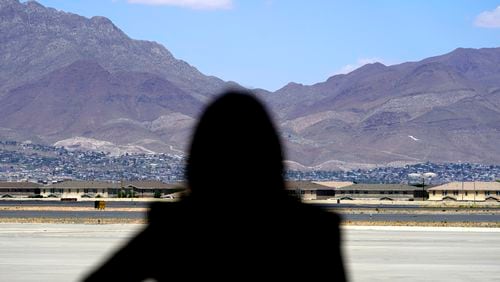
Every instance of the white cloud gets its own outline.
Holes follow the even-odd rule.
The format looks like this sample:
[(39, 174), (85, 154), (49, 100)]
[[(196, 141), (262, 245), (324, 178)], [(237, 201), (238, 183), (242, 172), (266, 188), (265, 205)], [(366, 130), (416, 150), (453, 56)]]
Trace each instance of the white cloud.
[(196, 9), (205, 9), (209, 10), (222, 9), (232, 9), (232, 0), (128, 0), (129, 3), (139, 4), (154, 5), (166, 5), (182, 7)]
[(491, 11), (485, 11), (479, 14), (476, 18), (474, 24), (479, 27), (490, 28), (500, 28), (500, 5), (493, 10)]
[(383, 63), (383, 60), (379, 58), (359, 58), (356, 63), (352, 64), (348, 64), (339, 69), (335, 74), (346, 74), (351, 72), (357, 69), (358, 68), (363, 66), (367, 64), (378, 62)]

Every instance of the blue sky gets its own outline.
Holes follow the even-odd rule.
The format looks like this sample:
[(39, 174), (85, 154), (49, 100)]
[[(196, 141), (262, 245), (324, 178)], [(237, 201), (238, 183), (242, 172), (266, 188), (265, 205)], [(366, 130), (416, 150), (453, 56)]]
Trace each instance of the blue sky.
[(275, 90), (291, 82), (311, 84), (323, 81), (334, 74), (347, 72), (365, 63), (379, 61), (387, 65), (410, 61), (415, 61), (449, 52), (459, 47), (481, 48), (486, 47), (500, 47), (500, 1), (452, 0), (431, 1), (401, 0), (352, 0), (348, 1), (322, 0), (301, 1), (295, 0), (39, 0), (43, 5), (89, 17), (98, 15), (107, 17), (132, 38), (156, 41), (162, 44), (178, 58), (186, 61), (208, 75), (214, 75), (223, 79), (235, 81), (245, 86)]

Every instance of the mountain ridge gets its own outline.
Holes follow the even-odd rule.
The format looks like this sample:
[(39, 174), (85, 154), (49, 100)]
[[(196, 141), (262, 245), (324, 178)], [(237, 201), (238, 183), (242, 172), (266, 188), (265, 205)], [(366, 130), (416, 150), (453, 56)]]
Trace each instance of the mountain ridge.
[[(133, 40), (106, 18), (97, 16), (89, 18), (48, 8), (33, 1), (22, 3), (16, 0), (0, 0), (0, 112), (0, 138), (30, 139), (55, 144), (78, 145), (92, 147), (102, 143), (107, 149), (114, 144), (122, 151), (133, 147), (142, 152), (176, 152), (186, 149), (194, 124), (205, 104), (224, 88), (240, 86), (202, 73), (184, 61), (176, 59), (167, 49), (156, 42)], [(466, 161), (484, 163), (500, 163), (500, 149), (496, 142), (500, 137), (500, 48), (458, 48), (449, 53), (417, 61), (388, 66), (379, 63), (367, 64), (347, 74), (334, 75), (322, 82), (306, 85), (291, 82), (274, 92), (259, 89), (253, 90), (269, 107), (281, 133), (290, 167), (328, 169), (400, 163)]]
[[(0, 50), (0, 54), (11, 54), (15, 51), (18, 55), (14, 61), (0, 55), (0, 61), (4, 67), (0, 73), (0, 93), (5, 93), (6, 88), (14, 87), (27, 80), (18, 81), (18, 77), (33, 80), (56, 69), (66, 66), (79, 59), (92, 59), (98, 61), (106, 69), (112, 72), (121, 71), (133, 71), (157, 73), (167, 77), (182, 88), (198, 95), (197, 97), (202, 100), (226, 87), (225, 83), (221, 80), (212, 76), (206, 76), (184, 61), (175, 59), (171, 53), (164, 47), (156, 42), (131, 39), (108, 19), (100, 16), (89, 18), (48, 8), (34, 1), (24, 3), (14, 0), (2, 0), (0, 7), (0, 17), (2, 21), (0, 28), (0, 41), (6, 43)], [(24, 43), (19, 46), (19, 42)]]
[[(293, 150), (291, 159), (304, 159), (307, 155), (296, 151), (312, 152), (317, 157), (308, 164), (319, 164), (333, 160), (359, 162), (370, 160), (374, 163), (387, 163), (393, 161), (452, 161), (499, 162), (495, 156), (500, 152), (494, 142), (499, 137), (500, 109), (500, 79), (500, 48), (465, 49), (459, 48), (450, 53), (425, 59), (417, 62), (411, 62), (390, 66), (375, 64), (366, 65), (348, 74), (332, 76), (325, 81), (311, 85), (290, 84), (272, 94), (263, 97), (283, 121), (282, 129), (290, 144), (298, 149)], [(408, 137), (419, 136), (419, 142)], [(321, 143), (321, 150), (317, 152), (317, 145)]]

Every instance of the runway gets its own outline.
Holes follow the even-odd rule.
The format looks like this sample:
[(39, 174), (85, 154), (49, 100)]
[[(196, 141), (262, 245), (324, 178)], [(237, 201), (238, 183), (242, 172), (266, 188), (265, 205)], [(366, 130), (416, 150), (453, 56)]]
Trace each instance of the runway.
[[(498, 265), (500, 258), (500, 229), (494, 228), (392, 227), (367, 227), (350, 226), (343, 227), (344, 257), (350, 281), (491, 281), (500, 279), (500, 269)], [(115, 249), (123, 244), (144, 226), (140, 225), (92, 225), (70, 224), (0, 224), (0, 281), (78, 281), (89, 271), (97, 265)]]
[(500, 228), (494, 228), (412, 227), (387, 227), (383, 226), (365, 227), (350, 226), (344, 229), (344, 246), (346, 262), (346, 267), (352, 281), (500, 281)]

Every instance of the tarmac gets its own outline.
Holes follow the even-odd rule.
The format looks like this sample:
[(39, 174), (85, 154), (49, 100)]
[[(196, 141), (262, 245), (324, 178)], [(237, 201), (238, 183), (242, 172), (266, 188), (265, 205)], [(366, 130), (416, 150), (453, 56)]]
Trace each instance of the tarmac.
[[(409, 227), (375, 226), (342, 226), (344, 258), (349, 281), (500, 281), (500, 276), (500, 228)], [(20, 224), (2, 223), (0, 227), (0, 281), (79, 281), (90, 271), (143, 228), (141, 224), (108, 224), (104, 225), (78, 224)]]
[(348, 226), (343, 229), (345, 265), (351, 281), (500, 281), (500, 228), (437, 227), (409, 227), (375, 226), (371, 227), (361, 226)]

